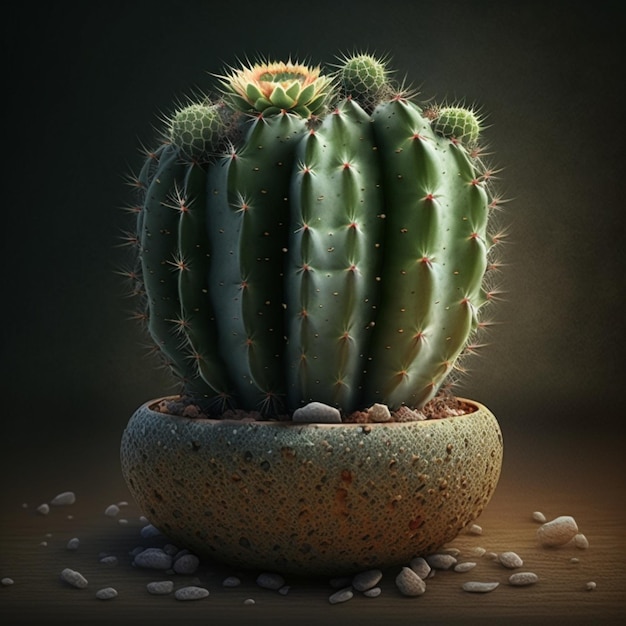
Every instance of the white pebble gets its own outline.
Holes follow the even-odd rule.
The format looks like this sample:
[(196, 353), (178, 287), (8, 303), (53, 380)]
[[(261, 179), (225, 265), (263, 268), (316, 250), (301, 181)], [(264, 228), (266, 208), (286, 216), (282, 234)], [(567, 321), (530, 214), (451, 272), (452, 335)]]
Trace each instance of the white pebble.
[(391, 413), (388, 406), (384, 404), (376, 403), (368, 408), (366, 412), (370, 419), (374, 422), (387, 422), (391, 420)]
[(539, 511), (535, 511), (532, 515), (532, 519), (537, 522), (544, 524), (547, 520), (546, 516), (541, 512)]
[(545, 547), (553, 547), (565, 545), (578, 534), (578, 527), (573, 517), (569, 516), (560, 516), (549, 522), (542, 524), (537, 530), (537, 537), (541, 545)]
[(380, 587), (373, 587), (363, 592), (363, 595), (370, 598), (374, 598), (380, 596), (382, 592), (382, 591)]
[(9, 586), (14, 584), (14, 580), (11, 578), (9, 577), (5, 577), (1, 579), (0, 584), (2, 584), (4, 586)]
[(51, 505), (56, 506), (65, 506), (74, 504), (76, 501), (76, 497), (74, 492), (69, 491), (58, 494), (51, 501)]
[(588, 549), (589, 547), (589, 542), (585, 535), (581, 533), (579, 533), (574, 536), (574, 544), (577, 548), (582, 549)]
[(469, 561), (465, 562), (457, 563), (453, 568), (455, 572), (465, 572), (469, 571), (475, 567), (476, 567), (476, 563), (474, 562)]
[(80, 544), (80, 540), (78, 538), (74, 537), (69, 540), (66, 546), (67, 551), (68, 550), (76, 550), (78, 549)]
[(173, 596), (178, 600), (185, 601), (193, 600), (197, 600), (205, 598), (209, 595), (209, 591), (206, 588), (194, 586), (189, 586), (178, 589)]
[(348, 587), (337, 591), (330, 596), (328, 600), (330, 604), (337, 604), (345, 602), (353, 598), (354, 593), (351, 587)]
[(484, 593), (491, 592), (499, 586), (499, 582), (488, 582), (468, 581), (462, 585), (462, 590), (473, 593)]
[(229, 576), (223, 580), (222, 585), (223, 587), (232, 588), (237, 587), (241, 585), (241, 580), (238, 578), (233, 576)]
[(589, 591), (595, 590), (597, 587), (597, 586), (596, 582), (592, 581), (589, 581), (586, 585), (586, 589)]
[(117, 503), (119, 507), (124, 507), (128, 506), (129, 503), (126, 501), (121, 501)]
[(303, 423), (341, 423), (341, 416), (340, 412), (337, 408), (318, 402), (311, 402), (306, 405), (295, 410), (292, 416), (292, 421)]
[(48, 546), (48, 542), (46, 541), (41, 541), (39, 545), (43, 547), (47, 547)]
[(135, 556), (133, 563), (139, 567), (166, 570), (172, 567), (172, 557), (158, 548), (148, 548)]
[(161, 531), (157, 528), (151, 524), (148, 524), (141, 528), (140, 536), (145, 539), (155, 537), (162, 535)]
[(114, 517), (118, 515), (120, 511), (120, 509), (116, 504), (112, 504), (108, 506), (107, 506), (104, 512), (104, 515), (110, 517)]
[(499, 562), (505, 567), (510, 569), (514, 569), (522, 566), (523, 562), (522, 558), (516, 553), (511, 551), (505, 551), (507, 552), (500, 553), (498, 557)]
[(116, 589), (112, 587), (107, 587), (99, 590), (95, 594), (97, 599), (104, 600), (109, 600), (117, 597), (118, 593)]
[(243, 603), (245, 606), (251, 606), (256, 604), (255, 600), (251, 598), (248, 598), (244, 600)]
[(104, 565), (111, 566), (115, 566), (119, 563), (117, 557), (113, 556), (103, 556), (105, 557), (101, 558), (99, 562)]
[(149, 524), (149, 520), (144, 516), (142, 514), (139, 518), (140, 523), (145, 524), (143, 525)]
[(39, 505), (36, 510), (39, 514), (43, 515), (47, 515), (50, 511), (50, 507), (48, 504), (44, 503), (40, 505)]
[(421, 579), (426, 580), (431, 572), (431, 568), (427, 561), (422, 557), (414, 557), (410, 563), (410, 567)]
[(536, 573), (530, 572), (518, 572), (511, 575), (508, 580), (510, 585), (517, 586), (526, 586), (534, 584), (538, 581), (538, 577)]
[(173, 581), (155, 581), (147, 584), (146, 588), (149, 593), (155, 595), (166, 595), (172, 592), (174, 588), (174, 584)]
[(570, 560), (570, 562), (574, 564), (577, 564), (581, 561), (576, 557), (572, 557)]
[(483, 531), (482, 527), (480, 525), (476, 524), (472, 524), (467, 530), (467, 534), (476, 535), (482, 535)]
[(198, 557), (192, 554), (185, 554), (180, 557), (176, 559), (173, 565), (173, 569), (176, 573), (181, 574), (187, 575), (195, 573), (199, 566), (200, 561)]
[(396, 577), (395, 582), (398, 589), (403, 595), (412, 597), (424, 594), (426, 590), (426, 583), (418, 575), (414, 570), (408, 567), (403, 567), (401, 571)]
[(86, 578), (81, 574), (77, 571), (73, 570), (69, 568), (64, 568), (61, 573), (61, 579), (65, 582), (75, 587), (80, 589), (88, 587), (88, 582)]
[(270, 573), (264, 572), (266, 573), (262, 573), (257, 577), (256, 582), (258, 586), (266, 589), (275, 590), (279, 589), (285, 585), (285, 581), (283, 577), (278, 574)]
[(450, 554), (438, 553), (427, 556), (426, 559), (431, 568), (437, 570), (447, 570), (456, 565), (457, 561), (456, 557)]
[(118, 520), (118, 524), (124, 526), (129, 524), (128, 519), (124, 518), (119, 518)]
[(376, 569), (365, 571), (354, 576), (352, 580), (352, 587), (356, 590), (361, 592), (376, 586), (383, 576), (382, 571)]
[(481, 557), (486, 554), (486, 549), (482, 547), (475, 547), (470, 550), (470, 555), (472, 556)]

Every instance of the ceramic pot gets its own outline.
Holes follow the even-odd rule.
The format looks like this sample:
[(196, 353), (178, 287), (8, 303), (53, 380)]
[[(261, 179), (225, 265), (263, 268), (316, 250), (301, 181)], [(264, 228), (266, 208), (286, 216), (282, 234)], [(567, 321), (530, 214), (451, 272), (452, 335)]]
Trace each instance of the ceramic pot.
[(123, 434), (121, 448), (122, 471), (130, 491), (147, 518), (179, 547), (185, 547), (199, 556), (247, 568), (308, 575), (338, 575), (408, 563), (413, 557), (430, 553), (455, 538), (464, 527), (479, 516), (495, 491), (501, 468), (503, 450), (502, 437), (496, 418), (484, 405), (464, 399), (475, 410), (469, 414), (436, 420), (367, 424), (306, 424), (287, 422), (191, 419), (164, 414), (152, 409), (161, 398), (142, 405), (131, 418)]

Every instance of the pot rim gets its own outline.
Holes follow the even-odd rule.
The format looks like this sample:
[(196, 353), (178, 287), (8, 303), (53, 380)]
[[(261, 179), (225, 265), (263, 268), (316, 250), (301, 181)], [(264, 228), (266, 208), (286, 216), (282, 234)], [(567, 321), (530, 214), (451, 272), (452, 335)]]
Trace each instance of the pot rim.
[(158, 402), (180, 398), (180, 393), (154, 398), (143, 403), (137, 410), (138, 412), (147, 410), (163, 417), (190, 423), (213, 425), (237, 426), (241, 427), (250, 426), (291, 428), (314, 427), (334, 428), (349, 427), (355, 428), (370, 427), (396, 427), (422, 425), (419, 427), (425, 427), (430, 424), (453, 421), (474, 416), (481, 413), (492, 414), (489, 408), (480, 402), (456, 395), (457, 400), (473, 408), (473, 410), (460, 415), (452, 415), (442, 418), (406, 421), (364, 422), (343, 422), (337, 423), (315, 422), (298, 422), (291, 420), (257, 420), (226, 418), (218, 419), (183, 416), (159, 411), (153, 408)]

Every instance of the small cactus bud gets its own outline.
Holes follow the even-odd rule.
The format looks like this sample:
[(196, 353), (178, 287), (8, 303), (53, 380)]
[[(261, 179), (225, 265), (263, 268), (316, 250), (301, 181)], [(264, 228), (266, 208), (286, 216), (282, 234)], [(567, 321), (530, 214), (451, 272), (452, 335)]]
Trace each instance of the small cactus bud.
[(449, 138), (454, 138), (460, 142), (468, 145), (475, 144), (478, 139), (481, 129), (480, 120), (473, 110), (460, 107), (444, 107), (439, 109), (436, 117), (433, 121), (433, 130), (440, 135)]
[(225, 132), (226, 126), (220, 112), (219, 106), (212, 104), (192, 104), (177, 111), (173, 116), (170, 123), (170, 140), (175, 145), (188, 157), (197, 159), (215, 150)]

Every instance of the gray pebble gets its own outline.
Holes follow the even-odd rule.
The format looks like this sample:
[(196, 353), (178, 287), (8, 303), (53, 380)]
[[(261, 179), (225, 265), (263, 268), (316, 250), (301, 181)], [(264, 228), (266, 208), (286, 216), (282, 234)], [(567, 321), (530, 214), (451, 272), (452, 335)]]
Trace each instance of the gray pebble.
[(574, 538), (578, 532), (578, 527), (573, 517), (569, 516), (560, 516), (547, 523), (542, 524), (537, 530), (537, 537), (541, 545), (545, 547), (554, 547), (564, 545)]
[(352, 587), (356, 590), (361, 592), (376, 586), (383, 576), (382, 571), (376, 569), (375, 569), (362, 572), (354, 576), (352, 580)]
[(197, 600), (205, 598), (209, 595), (209, 591), (206, 588), (194, 586), (188, 586), (179, 589), (175, 592), (174, 597), (178, 600), (184, 601)]
[(288, 592), (289, 594), (291, 587), (288, 585), (286, 585), (278, 589), (278, 593), (284, 596), (288, 595)]
[(77, 537), (70, 539), (67, 544), (66, 547), (67, 550), (75, 550), (79, 549), (80, 541)]
[(147, 584), (146, 588), (149, 593), (155, 595), (166, 595), (171, 593), (174, 589), (174, 585), (173, 581), (155, 581)]
[(50, 507), (48, 504), (44, 503), (40, 505), (39, 505), (36, 510), (39, 514), (43, 515), (47, 515), (50, 511)]
[(241, 585), (241, 581), (238, 577), (230, 576), (223, 580), (222, 585), (223, 587), (232, 588), (237, 587)]
[(146, 568), (166, 570), (170, 569), (172, 565), (172, 557), (164, 552), (162, 549), (156, 548), (148, 548), (136, 555), (133, 562), (135, 566)]
[(484, 593), (491, 592), (499, 586), (499, 582), (488, 582), (468, 581), (462, 585), (462, 590), (473, 593)]
[(522, 566), (523, 562), (522, 558), (516, 553), (511, 551), (507, 551), (499, 554), (498, 559), (501, 564), (505, 567), (510, 569), (514, 569)]
[(173, 568), (174, 572), (181, 574), (187, 575), (195, 573), (199, 566), (200, 561), (198, 557), (192, 554), (185, 554), (174, 561)]
[(140, 536), (145, 539), (155, 537), (162, 535), (161, 531), (152, 524), (145, 524), (140, 531)]
[(508, 580), (510, 585), (517, 586), (526, 586), (534, 584), (538, 581), (538, 577), (536, 573), (530, 572), (518, 572), (511, 575)]
[(457, 563), (453, 568), (455, 572), (460, 572), (460, 573), (469, 571), (475, 567), (476, 567), (476, 562), (467, 561), (465, 562)]
[(278, 590), (285, 585), (285, 580), (281, 575), (273, 573), (266, 573), (262, 573), (257, 577), (256, 582), (258, 586), (267, 589), (274, 590)]
[(410, 568), (404, 566), (396, 578), (395, 582), (398, 589), (403, 595), (413, 597), (423, 595), (426, 590), (426, 583)]
[(119, 563), (117, 557), (113, 556), (105, 556), (99, 560), (100, 563), (104, 565), (111, 566), (115, 566)]
[(373, 598), (378, 597), (381, 593), (382, 591), (380, 587), (373, 587), (363, 592), (363, 595), (367, 597)]
[(450, 554), (437, 553), (427, 556), (426, 559), (431, 568), (437, 570), (447, 570), (451, 568), (458, 563), (456, 557)]
[(96, 598), (103, 600), (109, 600), (115, 598), (118, 594), (117, 590), (112, 587), (107, 587), (101, 589), (96, 592)]
[(541, 512), (539, 511), (534, 511), (532, 515), (532, 519), (537, 522), (541, 523), (545, 523), (547, 520), (546, 516)]
[(119, 506), (115, 504), (110, 504), (112, 505), (107, 506), (104, 512), (104, 515), (110, 517), (114, 517), (118, 515), (120, 511), (120, 510)]
[(340, 412), (337, 408), (318, 402), (312, 402), (295, 410), (292, 419), (294, 422), (307, 423), (341, 423), (341, 416)]
[(597, 585), (595, 581), (590, 581), (588, 582), (587, 582), (585, 587), (587, 591), (592, 591), (596, 589), (597, 587)]
[(1, 579), (0, 584), (2, 584), (4, 586), (9, 586), (14, 584), (14, 580), (11, 578), (9, 577), (5, 577)]
[(410, 563), (410, 567), (418, 576), (424, 580), (426, 580), (431, 572), (431, 568), (427, 561), (422, 557), (414, 557)]
[(77, 571), (73, 570), (69, 568), (64, 568), (61, 573), (61, 579), (65, 582), (72, 586), (80, 589), (88, 587), (88, 582), (86, 578), (81, 574)]
[(337, 591), (330, 596), (328, 600), (330, 604), (337, 604), (345, 602), (353, 598), (354, 593), (351, 587), (346, 587), (348, 588), (341, 589)]
[(474, 535), (482, 535), (483, 530), (481, 526), (477, 524), (472, 524), (466, 530), (467, 534)]
[(58, 494), (51, 501), (51, 505), (56, 506), (62, 506), (71, 505), (75, 503), (76, 499), (74, 492), (69, 491)]
[(249, 606), (254, 605), (256, 604), (255, 600), (251, 598), (248, 598), (243, 601), (243, 603), (244, 605)]

